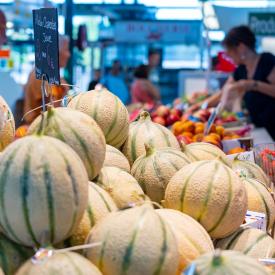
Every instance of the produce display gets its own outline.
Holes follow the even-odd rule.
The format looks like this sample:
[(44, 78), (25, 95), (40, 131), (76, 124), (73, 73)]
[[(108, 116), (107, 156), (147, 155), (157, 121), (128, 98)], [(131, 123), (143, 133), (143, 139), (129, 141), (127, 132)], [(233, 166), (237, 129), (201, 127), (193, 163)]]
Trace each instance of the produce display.
[(149, 205), (145, 205), (125, 210), (122, 212), (115, 212), (108, 216), (93, 228), (87, 240), (87, 243), (100, 242), (104, 243), (104, 246), (88, 249), (85, 254), (105, 275), (114, 275), (129, 274), (133, 275), (148, 274), (157, 274), (161, 275), (176, 274), (179, 264), (179, 255), (177, 247), (176, 239), (168, 223)]
[(226, 238), (219, 240), (215, 242), (215, 247), (226, 250), (233, 250), (242, 252), (246, 255), (259, 259), (260, 258), (273, 258), (275, 255), (275, 241), (266, 233), (260, 230), (254, 228), (242, 227), (235, 232), (231, 235)]
[(96, 180), (96, 183), (110, 194), (113, 199), (118, 207), (122, 209), (127, 207), (133, 203), (137, 203), (145, 201), (145, 196), (143, 191), (141, 187), (135, 178), (130, 174), (116, 167), (103, 167), (99, 175)]
[(120, 100), (120, 99), (110, 92), (105, 89), (101, 90), (90, 91), (85, 93), (81, 93), (76, 96), (70, 100), (67, 107), (78, 110), (88, 115), (94, 119), (102, 130), (105, 136), (106, 143), (117, 148), (121, 147), (125, 141), (128, 135), (129, 125), (129, 116), (128, 112), (126, 108)]
[(156, 149), (148, 144), (145, 144), (146, 153), (138, 158), (134, 163), (131, 170), (132, 175), (133, 175), (142, 187), (146, 195), (152, 200), (160, 203), (164, 198), (164, 194), (166, 187), (173, 175), (185, 165), (191, 163), (191, 162), (186, 155), (173, 148), (168, 148)]
[(129, 161), (130, 165), (132, 166), (135, 160), (139, 157), (145, 153), (145, 149), (144, 144), (151, 144), (156, 148), (160, 148), (171, 147), (177, 149), (181, 148), (180, 147), (178, 142), (174, 135), (166, 128), (156, 123), (152, 122), (151, 118), (148, 112), (145, 111), (140, 114), (138, 121), (130, 123), (129, 135), (123, 147), (122, 151)]
[[(71, 274), (112, 275), (156, 275), (209, 274), (213, 275), (272, 274), (264, 264), (271, 265), (275, 256), (274, 235), (275, 206), (271, 180), (257, 164), (227, 156), (221, 149), (225, 139), (229, 135), (226, 129), (215, 124), (203, 140), (192, 140), (195, 136), (204, 132), (205, 123), (188, 120), (178, 113), (180, 120), (172, 123), (172, 115), (176, 116), (176, 105), (169, 110), (170, 122), (161, 124), (146, 111), (140, 112), (135, 120), (130, 123), (128, 110), (115, 95), (105, 89), (78, 94), (72, 98), (67, 107), (55, 108), (49, 106), (47, 112), (37, 118), (30, 127), (19, 128), (15, 140), (10, 139), (0, 155), (0, 267), (5, 274), (23, 274), (67, 275)], [(192, 141), (189, 145), (183, 138), (188, 132)], [(156, 112), (166, 112), (166, 108), (161, 108)], [(253, 216), (258, 223), (251, 222)], [(171, 123), (171, 130), (165, 127)], [(260, 226), (261, 230), (250, 228)]]
[(0, 96), (0, 152), (9, 144), (12, 142), (15, 134), (15, 124), (13, 115), (8, 105), (4, 99)]
[(73, 232), (79, 223), (86, 208), (88, 199), (88, 177), (85, 167), (77, 154), (66, 144), (54, 138), (46, 136), (32, 135), (18, 140), (9, 145), (3, 152), (1, 157), (0, 174), (0, 224), (4, 234), (12, 240), (20, 244), (28, 246), (36, 246), (59, 243), (69, 237)]
[(87, 171), (90, 180), (94, 179), (98, 174), (102, 168), (105, 156), (106, 145), (104, 136), (101, 130), (95, 121), (90, 117), (84, 113), (66, 108), (51, 108), (42, 116), (40, 115), (30, 126), (28, 130), (28, 134), (33, 134), (41, 132), (45, 135), (54, 137), (68, 144), (80, 157)]
[(190, 164), (186, 165), (175, 174), (169, 182), (165, 192), (165, 207), (175, 209), (189, 215), (202, 224), (212, 238), (222, 238), (228, 236), (236, 230), (244, 220), (247, 209), (247, 196), (245, 187), (240, 178), (228, 166), (217, 160), (211, 160), (207, 161), (197, 161)]
[(217, 251), (203, 255), (194, 261), (194, 266), (195, 264), (194, 270), (196, 275), (202, 275), (207, 274), (216, 275), (220, 275), (224, 274), (229, 275), (240, 275), (249, 274), (266, 275), (270, 274), (267, 270), (256, 261), (250, 257), (247, 256), (239, 252), (235, 251), (223, 251), (217, 250)]
[(121, 152), (117, 149), (116, 148), (109, 145), (107, 145), (106, 148), (106, 152), (105, 159), (103, 165), (104, 166), (111, 166), (119, 168), (129, 173), (130, 173), (130, 165), (127, 159), (123, 154), (122, 152)]
[(90, 231), (94, 225), (108, 214), (108, 213), (113, 212), (118, 210), (117, 206), (111, 196), (103, 189), (94, 183), (89, 181), (89, 192), (88, 205), (85, 211), (81, 221), (76, 229), (71, 236), (69, 240), (72, 246), (76, 245), (80, 245), (84, 244), (87, 237)]
[(76, 253), (70, 252), (63, 253), (58, 253), (54, 254), (47, 259), (39, 260), (35, 263), (31, 260), (27, 261), (16, 273), (16, 275), (28, 275), (49, 274), (56, 274), (65, 275), (72, 274), (87, 275), (85, 274), (94, 275), (102, 275), (98, 268), (89, 261), (82, 256)]
[(246, 190), (248, 197), (248, 210), (265, 214), (266, 221), (267, 231), (271, 229), (274, 224), (275, 220), (275, 203), (271, 193), (267, 187), (262, 183), (256, 180), (257, 179), (248, 178), (244, 180)]

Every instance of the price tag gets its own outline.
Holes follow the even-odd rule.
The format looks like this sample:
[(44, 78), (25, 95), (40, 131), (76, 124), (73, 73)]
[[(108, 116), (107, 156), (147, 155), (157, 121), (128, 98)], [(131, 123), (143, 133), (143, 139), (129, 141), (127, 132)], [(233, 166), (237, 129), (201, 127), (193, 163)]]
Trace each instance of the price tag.
[(211, 128), (211, 127), (220, 111), (222, 106), (221, 102), (214, 110), (208, 120), (207, 124), (205, 128), (204, 135), (207, 135), (209, 132)]
[(48, 80), (49, 84), (60, 85), (59, 60), (58, 28), (58, 14), (56, 8), (41, 8), (43, 9), (33, 10), (33, 21), (34, 33), (35, 55), (35, 68), (36, 78), (41, 80), (45, 78)]

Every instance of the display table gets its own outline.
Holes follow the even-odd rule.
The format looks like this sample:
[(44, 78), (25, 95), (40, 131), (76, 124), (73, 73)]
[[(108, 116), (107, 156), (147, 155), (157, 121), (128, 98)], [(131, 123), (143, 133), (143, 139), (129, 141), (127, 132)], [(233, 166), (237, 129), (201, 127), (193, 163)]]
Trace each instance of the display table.
[(251, 133), (252, 139), (253, 137), (254, 145), (256, 145), (262, 143), (269, 143), (273, 142), (273, 140), (265, 128), (256, 128), (252, 130)]

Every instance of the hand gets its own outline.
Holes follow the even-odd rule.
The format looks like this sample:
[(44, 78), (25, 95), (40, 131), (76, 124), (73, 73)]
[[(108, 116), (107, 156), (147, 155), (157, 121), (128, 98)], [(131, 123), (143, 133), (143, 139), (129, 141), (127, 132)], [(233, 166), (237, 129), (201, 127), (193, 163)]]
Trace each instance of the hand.
[(254, 88), (255, 88), (257, 82), (254, 80), (249, 79), (247, 80), (240, 80), (233, 84), (234, 86), (235, 84), (235, 88), (243, 92), (249, 91), (250, 90)]

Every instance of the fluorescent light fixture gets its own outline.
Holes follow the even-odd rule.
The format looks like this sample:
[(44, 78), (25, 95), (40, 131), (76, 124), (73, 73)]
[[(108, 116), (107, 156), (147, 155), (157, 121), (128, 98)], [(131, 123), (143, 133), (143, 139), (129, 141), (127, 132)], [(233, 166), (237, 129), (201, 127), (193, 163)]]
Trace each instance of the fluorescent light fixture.
[(160, 8), (156, 13), (156, 19), (161, 20), (202, 20), (202, 17), (201, 10), (196, 8), (183, 9), (179, 9), (171, 8), (172, 9), (164, 8)]
[(270, 2), (267, 0), (253, 0), (255, 1), (249, 0), (215, 0), (217, 1), (212, 1), (212, 3), (213, 5), (229, 7), (244, 8), (264, 8), (268, 7), (271, 2)]
[(135, 1), (133, 0), (124, 0), (124, 3), (127, 4), (134, 4)]
[(13, 22), (9, 21), (7, 21), (6, 26), (8, 29), (13, 28), (14, 25)]
[(210, 31), (208, 32), (209, 38), (212, 41), (222, 41), (224, 39), (225, 35), (226, 34), (222, 31)]
[(143, 4), (147, 6), (164, 7), (190, 7), (188, 8), (195, 7), (199, 7), (200, 3), (199, 0), (139, 0), (138, 2), (139, 4)]
[(14, 2), (14, 0), (0, 0), (0, 4), (9, 4)]
[(121, 0), (104, 0), (104, 3), (109, 4), (121, 4)]
[(57, 4), (61, 4), (65, 3), (65, 0), (48, 0), (51, 2)]
[(102, 4), (104, 3), (103, 0), (74, 0), (73, 2), (77, 4), (79, 3), (80, 4)]

